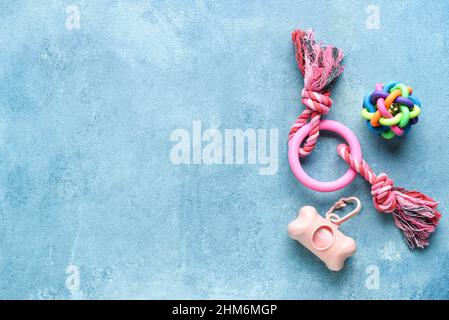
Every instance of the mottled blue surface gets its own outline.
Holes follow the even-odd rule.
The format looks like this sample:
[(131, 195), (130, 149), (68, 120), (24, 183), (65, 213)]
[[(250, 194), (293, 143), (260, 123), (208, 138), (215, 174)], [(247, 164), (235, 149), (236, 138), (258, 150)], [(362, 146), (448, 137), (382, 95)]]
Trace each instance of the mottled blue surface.
[[(352, 128), (361, 142), (365, 156), (376, 171), (386, 170), (400, 186), (421, 190), (439, 200), (442, 213), (448, 213), (449, 157), (448, 107), (449, 33), (447, 26), (448, 3), (443, 1), (429, 5), (421, 1), (120, 1), (54, 0), (0, 1), (0, 299), (131, 298), (251, 298), (264, 299), (395, 298), (400, 299), (449, 298), (449, 258), (448, 215), (444, 215), (428, 250), (410, 252), (388, 216), (375, 213), (369, 195), (369, 186), (360, 178), (344, 191), (322, 195), (306, 189), (295, 180), (288, 167), (286, 139), (290, 126), (301, 109), (299, 101), (302, 79), (294, 61), (290, 32), (295, 28), (314, 28), (319, 38), (344, 49), (346, 70), (333, 91), (334, 105), (328, 119), (337, 119)], [(170, 133), (177, 128), (191, 129), (193, 120), (201, 121), (205, 128), (277, 128), (279, 132), (279, 169), (276, 175), (260, 176), (256, 165), (173, 165), (170, 160)], [(358, 242), (358, 251), (341, 273), (331, 273), (308, 252), (286, 236), (286, 227), (301, 206), (308, 204), (325, 211), (339, 196), (358, 195), (365, 205), (363, 212), (341, 228)], [(405, 140), (385, 141), (371, 134), (359, 116), (363, 95), (378, 81), (398, 80), (412, 86), (423, 105), (423, 116)], [(305, 166), (315, 177), (325, 179), (337, 178), (346, 168), (334, 151), (338, 141), (325, 136)], [(68, 30), (65, 25), (68, 5), (78, 5), (81, 15), (80, 29)], [(367, 29), (368, 5), (376, 5), (380, 10), (380, 29)], [(373, 266), (379, 270), (380, 281), (378, 290), (365, 285)], [(79, 286), (69, 284), (73, 268), (79, 269)]]

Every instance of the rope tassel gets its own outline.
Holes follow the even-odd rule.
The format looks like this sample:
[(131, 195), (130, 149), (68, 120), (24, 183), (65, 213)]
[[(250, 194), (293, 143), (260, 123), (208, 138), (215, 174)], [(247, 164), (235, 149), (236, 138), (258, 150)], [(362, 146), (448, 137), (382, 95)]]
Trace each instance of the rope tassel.
[(438, 203), (431, 198), (417, 191), (411, 191), (398, 187), (394, 187), (393, 182), (384, 172), (377, 176), (363, 159), (361, 164), (351, 156), (349, 147), (345, 144), (341, 144), (336, 148), (339, 154), (351, 167), (368, 181), (371, 185), (371, 193), (373, 197), (373, 202), (375, 207), (378, 211), (392, 214), (396, 225), (402, 232), (405, 239), (411, 249), (418, 247), (423, 248), (429, 245), (429, 240), (431, 233), (435, 231), (441, 215), (437, 210)]
[[(306, 107), (296, 120), (290, 131), (289, 140), (293, 139), (297, 132), (310, 123), (310, 130), (304, 142), (299, 147), (299, 158), (305, 158), (314, 150), (320, 133), (320, 127), (321, 117), (329, 112), (332, 105), (330, 94), (331, 88), (333, 84), (343, 71), (342, 61), (344, 56), (342, 50), (330, 45), (323, 45), (316, 42), (312, 31), (295, 30), (291, 36), (296, 50), (296, 58), (299, 69), (304, 77), (304, 88), (302, 92), (302, 102)], [(375, 208), (379, 211), (393, 214), (395, 225), (402, 231), (404, 237), (410, 248), (423, 248), (429, 245), (429, 239), (432, 232), (434, 232), (441, 216), (437, 209), (438, 204), (431, 198), (421, 193), (394, 187), (393, 182), (384, 172), (377, 176), (363, 159), (360, 163), (353, 158), (347, 145), (338, 145), (338, 153), (353, 169), (361, 175), (372, 185), (371, 192)]]
[(341, 63), (344, 56), (342, 50), (330, 45), (326, 46), (319, 44), (315, 41), (313, 31), (295, 30), (292, 34), (292, 40), (296, 50), (296, 58), (298, 67), (304, 78), (304, 88), (302, 91), (302, 102), (306, 107), (297, 119), (292, 127), (289, 136), (289, 140), (293, 137), (295, 133), (310, 121), (312, 128), (304, 144), (299, 150), (299, 156), (302, 158), (306, 157), (312, 152), (316, 145), (319, 134), (319, 124), (322, 116), (328, 113), (332, 105), (332, 101), (329, 97), (331, 87), (335, 80), (340, 76), (344, 69)]

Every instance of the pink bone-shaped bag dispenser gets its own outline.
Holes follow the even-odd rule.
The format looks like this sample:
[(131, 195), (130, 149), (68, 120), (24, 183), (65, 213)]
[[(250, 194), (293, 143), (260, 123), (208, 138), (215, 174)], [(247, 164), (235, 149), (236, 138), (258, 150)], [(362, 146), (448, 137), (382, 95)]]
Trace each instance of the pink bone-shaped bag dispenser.
[[(329, 211), (324, 218), (319, 214), (314, 207), (308, 206), (303, 207), (299, 212), (297, 218), (288, 225), (288, 232), (290, 237), (299, 242), (323, 261), (330, 270), (334, 271), (338, 271), (342, 269), (347, 258), (353, 255), (356, 250), (356, 244), (353, 239), (343, 234), (339, 229), (340, 224), (359, 212), (361, 207), (358, 198), (348, 198), (339, 200)], [(341, 219), (332, 211), (335, 209), (340, 209), (345, 206), (348, 201), (357, 202), (356, 209)]]

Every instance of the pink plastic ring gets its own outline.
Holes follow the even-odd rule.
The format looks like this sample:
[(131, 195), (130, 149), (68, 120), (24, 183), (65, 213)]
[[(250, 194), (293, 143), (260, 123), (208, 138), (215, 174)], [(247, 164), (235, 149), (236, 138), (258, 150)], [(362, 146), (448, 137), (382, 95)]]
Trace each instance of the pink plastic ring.
[[(325, 182), (316, 180), (310, 177), (303, 169), (300, 162), (298, 151), (302, 142), (311, 130), (311, 124), (307, 124), (295, 133), (289, 142), (289, 147), (288, 156), (291, 169), (298, 180), (305, 186), (313, 190), (321, 192), (332, 192), (342, 189), (351, 183), (355, 178), (358, 173), (350, 167), (345, 174), (337, 180)], [(334, 132), (343, 137), (349, 145), (351, 152), (351, 154), (355, 161), (361, 163), (362, 159), (362, 154), (360, 144), (358, 140), (351, 130), (337, 121), (329, 120), (322, 120), (320, 123), (319, 129)]]

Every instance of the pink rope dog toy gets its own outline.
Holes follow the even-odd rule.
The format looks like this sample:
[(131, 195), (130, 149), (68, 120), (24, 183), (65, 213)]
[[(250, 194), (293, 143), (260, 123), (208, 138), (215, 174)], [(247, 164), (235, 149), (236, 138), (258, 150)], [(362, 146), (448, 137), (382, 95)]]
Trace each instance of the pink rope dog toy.
[[(398, 187), (394, 187), (393, 182), (384, 172), (376, 176), (363, 158), (359, 142), (350, 129), (335, 121), (321, 120), (322, 116), (328, 113), (332, 105), (330, 94), (331, 86), (343, 71), (342, 60), (344, 56), (342, 50), (332, 46), (323, 46), (317, 43), (314, 39), (313, 31), (295, 30), (291, 36), (296, 50), (296, 59), (300, 70), (304, 77), (304, 88), (302, 92), (302, 101), (306, 108), (296, 120), (289, 134), (289, 162), (292, 170), (297, 179), (307, 187), (320, 192), (331, 192), (344, 188), (353, 181), (358, 173), (362, 176), (372, 185), (371, 190), (374, 206), (378, 211), (392, 214), (396, 225), (401, 231), (410, 248), (423, 248), (429, 244), (429, 237), (435, 230), (441, 216), (437, 209), (438, 204), (431, 198), (417, 191), (411, 191)], [(349, 145), (341, 144), (337, 147), (338, 154), (351, 166), (345, 175), (335, 181), (327, 182), (318, 181), (309, 177), (301, 167), (300, 158), (306, 157), (314, 150), (321, 130), (326, 130), (335, 132), (343, 137)]]

